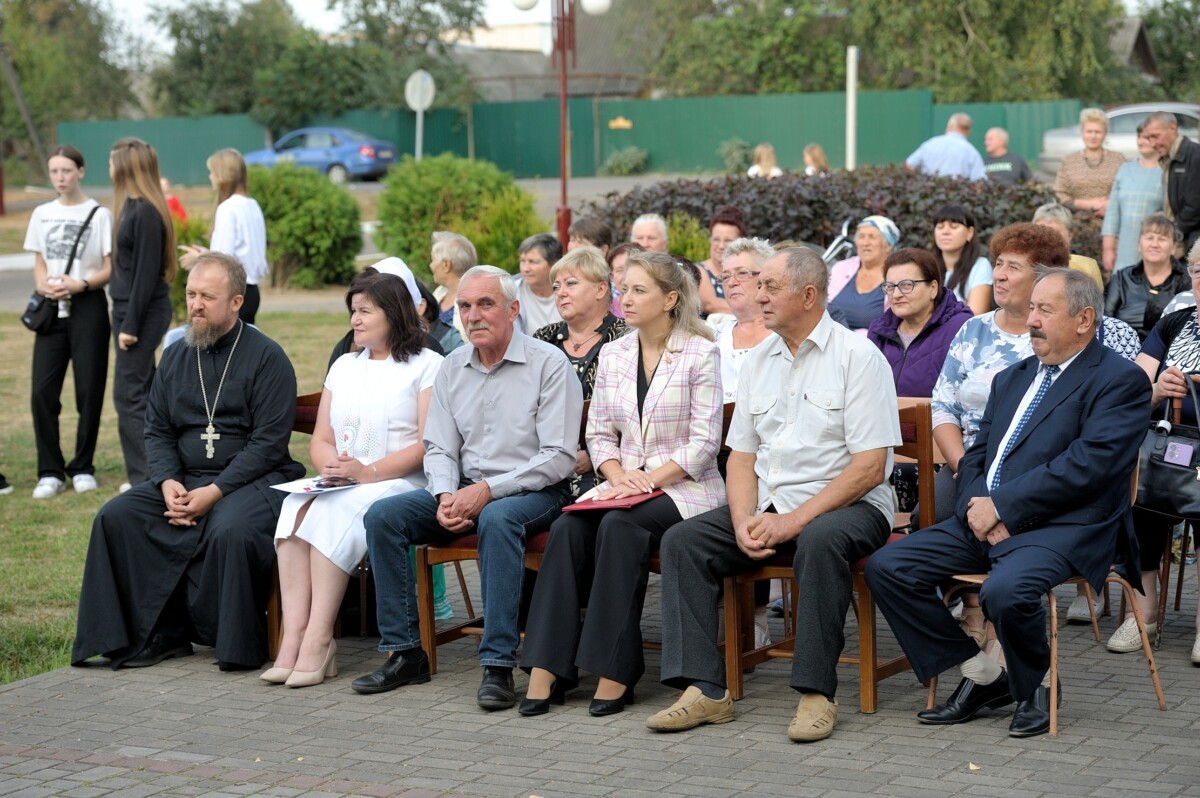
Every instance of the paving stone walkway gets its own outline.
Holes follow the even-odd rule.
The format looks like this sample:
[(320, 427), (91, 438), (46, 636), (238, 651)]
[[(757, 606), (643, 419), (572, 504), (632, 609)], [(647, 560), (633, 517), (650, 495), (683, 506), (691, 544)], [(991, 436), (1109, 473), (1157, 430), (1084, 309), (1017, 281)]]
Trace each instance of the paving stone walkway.
[[(1060, 634), (1064, 696), (1060, 735), (1021, 740), (1007, 738), (1008, 715), (996, 712), (959, 727), (923, 727), (914, 720), (926, 694), (908, 673), (882, 683), (878, 714), (859, 715), (856, 670), (842, 667), (841, 718), (832, 739), (800, 747), (784, 736), (797, 699), (786, 686), (787, 663), (773, 662), (747, 676), (747, 693), (734, 722), (675, 735), (657, 735), (644, 728), (645, 717), (672, 702), (674, 693), (655, 683), (658, 654), (648, 655), (648, 677), (638, 686), (638, 703), (624, 713), (600, 720), (586, 714), (592, 681), (545, 717), (522, 718), (513, 711), (487, 714), (473, 703), (480, 674), (471, 641), (463, 640), (440, 649), (441, 670), (431, 683), (370, 697), (351, 692), (349, 680), (376, 667), (375, 641), (350, 637), (338, 641), (342, 674), (318, 687), (299, 690), (263, 685), (254, 674), (220, 674), (209, 650), (142, 670), (63, 669), (0, 688), (0, 796), (339, 796), (350, 795), (416, 798), (449, 795), (567, 798), (575, 796), (835, 796), (864, 794), (899, 796), (1133, 796), (1200, 795), (1200, 668), (1189, 664), (1196, 593), (1191, 570), (1181, 613), (1171, 612), (1157, 661), (1170, 709), (1159, 712), (1142, 657), (1107, 653), (1084, 626), (1065, 626)], [(657, 581), (647, 603), (646, 635), (657, 638)], [(881, 619), (882, 647), (896, 647)], [(958, 680), (950, 673), (942, 687), (943, 698)], [(1116, 626), (1110, 617), (1101, 626), (1105, 636)]]

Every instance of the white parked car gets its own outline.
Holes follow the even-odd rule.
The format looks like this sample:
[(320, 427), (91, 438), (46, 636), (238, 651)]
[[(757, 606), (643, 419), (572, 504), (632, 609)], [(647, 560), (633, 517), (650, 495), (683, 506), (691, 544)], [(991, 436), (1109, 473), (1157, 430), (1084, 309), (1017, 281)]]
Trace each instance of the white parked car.
[[(1163, 102), (1137, 104), (1114, 107), (1106, 111), (1110, 128), (1103, 147), (1123, 154), (1129, 159), (1138, 159), (1136, 127), (1151, 113), (1159, 110), (1173, 113), (1177, 118), (1181, 134), (1196, 140), (1200, 126), (1200, 104)], [(1043, 148), (1038, 158), (1041, 171), (1053, 176), (1057, 174), (1063, 157), (1083, 148), (1079, 123), (1073, 126), (1048, 130), (1043, 137)]]

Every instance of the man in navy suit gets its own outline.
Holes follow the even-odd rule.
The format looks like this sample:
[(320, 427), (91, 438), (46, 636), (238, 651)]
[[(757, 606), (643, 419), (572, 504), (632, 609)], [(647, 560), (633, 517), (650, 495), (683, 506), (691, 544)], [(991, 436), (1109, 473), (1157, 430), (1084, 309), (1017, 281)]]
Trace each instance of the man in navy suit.
[[(1049, 268), (1034, 287), (1028, 323), (1034, 355), (996, 375), (975, 443), (960, 462), (956, 516), (877, 552), (868, 562), (866, 577), (874, 596), (921, 681), (959, 664), (964, 678), (946, 704), (917, 714), (921, 723), (950, 724), (967, 721), (981, 710), (1017, 703), (1009, 735), (1020, 737), (1042, 734), (1049, 729), (1049, 652), (1042, 596), (1072, 575), (1081, 575), (1098, 590), (1114, 560), (1137, 561), (1128, 484), (1149, 419), (1151, 386), (1143, 370), (1100, 344), (1095, 333), (1104, 299), (1095, 284), (1081, 273)], [(990, 573), (979, 594), (984, 614), (995, 626), (1008, 671), (989, 657), (961, 630), (935, 592), (952, 574)]]

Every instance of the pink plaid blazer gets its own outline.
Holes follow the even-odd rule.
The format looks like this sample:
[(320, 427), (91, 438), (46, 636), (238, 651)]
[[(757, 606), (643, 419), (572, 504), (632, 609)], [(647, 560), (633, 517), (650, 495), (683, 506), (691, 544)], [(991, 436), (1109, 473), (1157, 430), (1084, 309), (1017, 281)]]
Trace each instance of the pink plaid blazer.
[(604, 346), (599, 355), (599, 364), (588, 416), (586, 439), (593, 465), (616, 459), (626, 471), (644, 467), (648, 472), (672, 460), (688, 474), (684, 479), (663, 487), (684, 519), (717, 507), (725, 502), (725, 487), (718, 471), (716, 458), (721, 442), (723, 403), (718, 345), (701, 337), (673, 333), (646, 395), (643, 418), (637, 408), (637, 371), (640, 361), (637, 331), (632, 332)]

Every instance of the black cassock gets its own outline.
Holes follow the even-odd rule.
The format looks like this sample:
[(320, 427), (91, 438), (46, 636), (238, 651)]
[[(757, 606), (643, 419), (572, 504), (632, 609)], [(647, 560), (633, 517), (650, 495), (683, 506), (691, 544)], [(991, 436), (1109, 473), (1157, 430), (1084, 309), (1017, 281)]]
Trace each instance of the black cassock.
[[(166, 349), (150, 390), (146, 415), (146, 449), (151, 479), (108, 501), (94, 520), (84, 574), (72, 660), (74, 665), (100, 653), (110, 658), (113, 668), (139, 653), (156, 627), (185, 631), (193, 642), (214, 646), (219, 662), (257, 668), (266, 658), (265, 610), (275, 555), (273, 537), (284, 494), (269, 487), (304, 476), (305, 468), (289, 457), (288, 444), (295, 413), (296, 379), (290, 362), (280, 346), (247, 324), (234, 352), (215, 412), (214, 457), (207, 458), (207, 443), (201, 436), (208, 424), (199, 379), (196, 348), (179, 342)], [(193, 528), (169, 525), (160, 486), (167, 479), (179, 480), (189, 491), (215, 482), (224, 495)], [(241, 323), (199, 356), (210, 408)]]

